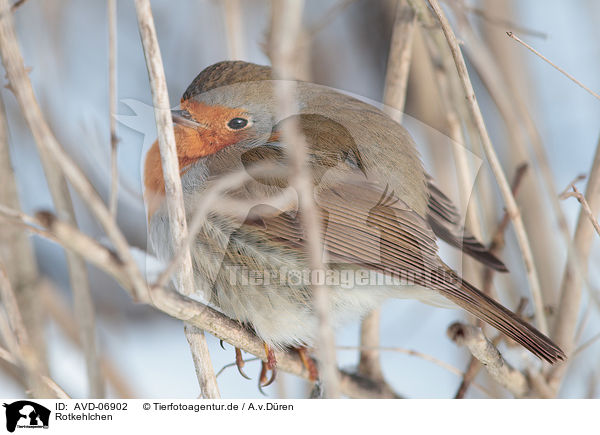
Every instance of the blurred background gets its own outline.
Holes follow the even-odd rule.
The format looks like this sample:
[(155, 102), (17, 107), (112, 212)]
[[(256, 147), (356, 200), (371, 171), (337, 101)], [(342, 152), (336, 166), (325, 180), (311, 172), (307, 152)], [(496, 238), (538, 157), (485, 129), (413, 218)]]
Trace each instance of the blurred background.
[[(461, 42), (485, 120), (509, 181), (521, 163), (530, 164), (517, 195), (533, 249), (550, 323), (555, 312), (568, 251), (554, 206), (557, 197), (577, 175), (588, 174), (600, 134), (600, 102), (505, 34), (511, 30), (593, 90), (600, 90), (600, 2), (593, 0), (479, 0), (447, 0), (443, 5)], [(110, 155), (107, 3), (78, 0), (28, 1), (14, 11), (19, 41), (38, 100), (59, 141), (88, 176), (106, 201), (110, 186)], [(106, 388), (108, 397), (193, 398), (200, 393), (182, 323), (146, 306), (136, 305), (110, 277), (92, 267), (88, 268), (95, 304), (99, 353), (112, 374)], [(152, 6), (166, 74), (171, 105), (176, 106), (189, 83), (204, 68), (216, 62), (234, 58), (268, 65), (269, 1), (154, 0)], [(300, 77), (381, 103), (397, 2), (389, 0), (306, 0), (304, 14), (305, 39), (301, 41), (310, 66)], [(504, 212), (499, 193), (478, 142), (467, 137), (462, 145), (472, 153), (471, 169), (476, 178), (473, 194), (465, 199), (459, 190), (445, 103), (435, 83), (440, 61), (429, 54), (425, 33), (435, 31), (419, 20), (414, 38), (404, 122), (417, 141), (426, 166), (451, 197), (481, 223), (482, 238), (488, 243)], [(155, 140), (150, 89), (132, 0), (118, 0), (117, 4), (118, 148), (119, 186), (118, 223), (131, 245), (140, 249), (140, 263), (145, 265), (146, 223), (141, 193), (141, 167), (143, 148)], [(461, 312), (430, 307), (414, 301), (387, 301), (382, 310), (381, 345), (416, 350), (446, 363), (460, 374), (421, 358), (392, 351), (381, 352), (384, 376), (397, 393), (410, 398), (453, 398), (471, 356), (446, 338), (446, 326), (465, 315)], [(74, 338), (68, 272), (62, 247), (32, 235), (36, 267), (45, 280), (44, 291), (51, 295), (38, 300), (43, 304), (45, 344), (52, 378), (73, 397), (88, 396), (84, 357)], [(6, 107), (10, 137), (10, 155), (17, 179), (18, 194), (24, 213), (54, 209), (36, 147), (10, 89), (0, 89)], [(559, 397), (598, 397), (600, 339), (573, 357)], [(521, 297), (530, 298), (524, 265), (510, 224), (506, 233), (506, 246), (500, 255), (512, 273), (494, 277), (496, 296), (514, 310)], [(583, 292), (579, 345), (599, 334), (600, 244), (596, 236), (589, 260), (589, 286)], [(243, 379), (234, 367), (225, 369), (218, 377), (222, 398), (261, 397), (256, 385), (260, 364), (250, 361), (245, 370), (254, 380)], [(281, 372), (276, 383), (265, 390), (269, 397), (307, 397), (308, 385), (294, 377)], [(481, 283), (482, 270), (443, 245), (442, 256), (475, 283)], [(85, 233), (102, 240), (102, 231), (73, 190), (77, 221)], [(235, 360), (233, 348), (208, 336), (215, 371)], [(481, 372), (475, 380), (488, 392), (472, 386), (465, 397), (509, 397)], [(0, 392), (3, 397), (23, 397), (23, 386), (6, 370), (0, 370)], [(572, 235), (581, 205), (572, 197), (559, 203)], [(337, 332), (339, 346), (358, 346), (359, 323)], [(338, 360), (343, 368), (351, 368), (359, 362), (357, 349), (339, 349)], [(544, 176), (544, 162), (535, 151), (532, 129), (539, 134), (539, 142), (548, 160), (552, 186)], [(506, 355), (534, 366), (522, 349), (503, 345)], [(524, 314), (534, 313), (530, 302)], [(465, 108), (454, 107), (459, 116)]]

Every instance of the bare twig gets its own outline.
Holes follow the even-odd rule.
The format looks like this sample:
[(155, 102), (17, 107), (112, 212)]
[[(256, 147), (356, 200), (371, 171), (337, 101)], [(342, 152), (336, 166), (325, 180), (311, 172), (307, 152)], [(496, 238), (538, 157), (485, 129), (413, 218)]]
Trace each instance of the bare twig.
[[(157, 303), (156, 307), (173, 317), (185, 320), (190, 323), (233, 345), (266, 361), (263, 341), (242, 325), (211, 308), (188, 298), (180, 294), (164, 288), (157, 288), (153, 300)], [(360, 376), (350, 374), (339, 370), (338, 375), (341, 380), (340, 384), (342, 393), (351, 397), (369, 398), (373, 397), (386, 398), (394, 398), (398, 396), (379, 391), (378, 386), (373, 384), (370, 380)], [(283, 352), (275, 350), (278, 370), (285, 371), (308, 380), (310, 375), (297, 352)]]
[[(464, 35), (468, 43), (466, 47), (473, 52), (471, 58), (490, 94), (494, 98), (507, 126), (508, 133), (512, 136), (519, 130), (515, 127), (523, 122), (529, 138), (515, 137), (519, 140), (514, 145), (515, 149), (511, 154), (518, 155), (521, 149), (528, 147), (532, 148), (533, 157), (537, 162), (543, 182), (543, 186), (547, 192), (556, 217), (558, 228), (568, 249), (566, 269), (577, 277), (589, 291), (587, 273), (583, 269), (583, 263), (577, 259), (577, 251), (572, 240), (565, 215), (558, 198), (556, 194), (557, 190), (549, 163), (548, 157), (539, 132), (529, 111), (524, 97), (525, 93), (522, 88), (518, 89), (516, 81), (524, 79), (524, 75), (517, 73), (509, 66), (515, 64), (515, 59), (511, 59), (517, 54), (514, 50), (505, 51), (505, 56), (499, 57), (499, 52), (492, 56), (487, 47), (482, 47), (471, 28), (467, 27)], [(539, 207), (530, 208), (529, 212), (531, 225), (529, 229), (543, 239), (553, 228), (549, 223), (545, 224), (546, 214), (538, 211)], [(537, 248), (538, 261), (545, 258), (547, 263), (554, 260), (553, 249)], [(512, 96), (512, 101), (508, 98), (502, 77), (499, 73), (504, 71), (505, 80)], [(539, 196), (539, 191), (531, 191), (528, 196), (536, 201)], [(497, 58), (503, 58), (504, 62), (498, 62)], [(546, 289), (555, 283), (547, 283)], [(546, 244), (538, 244), (542, 247)], [(491, 39), (495, 37), (490, 34)], [(596, 298), (591, 299), (597, 302)]]
[[(25, 232), (13, 226), (3, 225), (0, 228), (0, 254), (6, 267), (9, 279), (14, 289), (24, 322), (27, 327), (30, 339), (35, 350), (42, 369), (47, 373), (46, 349), (43, 325), (45, 316), (41, 305), (36, 303), (36, 296), (35, 285), (38, 279), (37, 263), (32, 245)], [(5, 204), (15, 209), (21, 209), (17, 191), (17, 184), (11, 160), (9, 149), (9, 134), (4, 103), (0, 95), (0, 204)]]
[[(589, 256), (593, 241), (594, 228), (586, 212), (582, 210), (579, 215), (573, 241), (575, 248), (573, 254), (577, 260), (581, 273), (574, 273), (568, 262), (564, 272), (557, 315), (553, 337), (568, 356), (573, 350), (576, 326), (579, 315), (582, 292), (583, 277), (587, 276)], [(593, 217), (597, 216), (600, 211), (600, 141), (599, 139), (589, 175), (585, 196)], [(552, 368), (548, 376), (548, 381), (554, 391), (558, 391), (561, 380), (566, 372), (568, 364), (562, 363)]]
[[(572, 254), (574, 248), (566, 218), (556, 194), (557, 190), (547, 154), (542, 139), (527, 105), (526, 98), (528, 84), (525, 74), (512, 67), (521, 61), (516, 56), (520, 53), (504, 44), (505, 40), (500, 38), (498, 32), (494, 31), (487, 32), (487, 37), (497, 48), (492, 52), (480, 42), (471, 26), (463, 26), (466, 47), (472, 54), (471, 59), (481, 78), (497, 105), (506, 125), (507, 132), (511, 137), (513, 149), (509, 154), (520, 160), (524, 159), (520, 155), (524, 149), (530, 148), (531, 157), (537, 164), (541, 178), (541, 187), (545, 189), (553, 209), (559, 230), (568, 249), (568, 257), (569, 267), (577, 273), (581, 273), (578, 262)], [(546, 222), (547, 214), (534, 203), (534, 207), (529, 207), (528, 214), (530, 223), (529, 232), (532, 238), (543, 238), (553, 229), (551, 222)], [(536, 255), (537, 262), (544, 261), (548, 267), (554, 267), (555, 258), (552, 254), (553, 249), (547, 249), (548, 243), (538, 244)], [(531, 185), (528, 192), (524, 192), (527, 200), (539, 201), (540, 193)], [(521, 130), (515, 126), (522, 124), (525, 129), (526, 137), (515, 134)], [(554, 284), (549, 282), (544, 283), (542, 275), (542, 285), (548, 289)], [(496, 7), (507, 8), (508, 4), (498, 2)], [(589, 287), (586, 276), (584, 278), (585, 285)], [(465, 17), (462, 22), (468, 23)]]
[[(298, 112), (294, 95), (295, 85), (293, 74), (297, 67), (295, 52), (296, 42), (301, 30), (302, 9), (304, 5), (302, 1), (283, 0), (272, 3), (273, 16), (278, 18), (272, 20), (273, 67), (277, 80), (275, 89), (279, 112), (284, 119)], [(293, 118), (284, 124), (282, 131), (284, 140), (289, 145), (286, 149), (291, 159), (290, 184), (298, 191), (302, 224), (306, 232), (307, 247), (310, 270), (325, 270), (322, 261), (323, 248), (320, 232), (319, 216), (314, 202), (312, 180), (306, 164), (307, 154), (307, 145), (298, 125)], [(325, 397), (334, 398), (339, 397), (340, 391), (334, 344), (335, 342), (330, 319), (330, 298), (328, 288), (317, 284), (312, 284), (314, 305), (319, 324), (316, 347), (317, 358), (320, 366), (319, 372), (325, 388)]]
[(117, 108), (117, 17), (116, 0), (107, 0), (108, 29), (109, 41), (109, 106), (110, 140), (111, 166), (111, 183), (109, 205), (110, 214), (116, 219), (118, 202), (118, 186), (119, 182), (117, 146), (119, 140), (117, 136), (117, 122), (116, 118)]
[(600, 339), (600, 333), (598, 333), (583, 343), (578, 347), (575, 349), (572, 355), (573, 356), (577, 355), (585, 350)]
[[(48, 239), (58, 243), (65, 248), (84, 257), (87, 261), (105, 271), (115, 278), (123, 287), (131, 287), (131, 281), (119, 258), (113, 253), (88, 236), (82, 233), (76, 228), (63, 221), (56, 218), (56, 216), (49, 212), (39, 212), (35, 218), (13, 209), (11, 209), (0, 204), (0, 216), (25, 226), (28, 230)], [(47, 231), (38, 229), (44, 227)]]
[[(61, 218), (76, 226), (75, 214), (64, 176), (59, 169), (59, 157), (51, 149), (55, 146), (60, 149), (53, 136), (48, 125), (45, 121), (35, 98), (32, 87), (24, 67), (22, 58), (17, 44), (12, 15), (9, 12), (9, 5), (8, 0), (0, 0), (0, 50), (9, 81), (24, 116), (37, 144), (52, 198), (57, 211)], [(71, 287), (74, 295), (75, 310), (78, 320), (85, 350), (86, 366), (91, 397), (100, 397), (104, 395), (103, 382), (100, 372), (96, 346), (94, 312), (93, 305), (85, 263), (79, 256), (67, 251), (66, 255), (68, 264)]]
[[(575, 185), (575, 183), (581, 180), (585, 179), (585, 176), (579, 176), (574, 180), (570, 183), (566, 190), (562, 192), (559, 196), (560, 199), (566, 199), (570, 197), (575, 197), (582, 206), (583, 210), (592, 224), (598, 235), (600, 235), (600, 225), (597, 220), (591, 208), (584, 195), (579, 191)], [(573, 192), (568, 192), (569, 188), (571, 188)]]
[[(463, 398), (469, 386), (476, 376), (480, 368), (480, 362), (473, 356), (470, 361), (462, 382), (455, 396), (458, 399)], [(503, 248), (505, 242), (504, 233), (510, 221), (507, 211), (505, 212), (493, 236), (489, 252), (496, 254)], [(517, 168), (512, 183), (512, 193), (516, 196), (522, 181), (528, 169), (528, 165), (524, 163)], [(493, 279), (495, 272), (492, 268), (485, 268), (484, 273), (482, 290), (486, 295), (491, 295)], [(516, 311), (519, 315), (525, 307), (526, 299), (522, 299), (522, 302)], [(484, 324), (478, 319), (477, 324), (480, 328)]]
[(517, 36), (512, 32), (506, 32), (509, 37), (514, 40), (520, 43), (539, 57), (548, 63), (572, 81), (592, 95), (598, 99), (600, 99), (600, 95), (593, 91), (564, 70), (555, 64), (532, 47), (523, 41)]
[(11, 7), (11, 12), (13, 12), (13, 13), (27, 1), (28, 0), (17, 0)]
[[(292, 189), (284, 189), (282, 193), (273, 197), (257, 198), (251, 201), (246, 202), (236, 198), (233, 203), (223, 194), (227, 191), (239, 187), (253, 176), (245, 170), (241, 170), (232, 173), (215, 181), (210, 187), (206, 189), (198, 202), (194, 204), (195, 210), (190, 220), (188, 228), (188, 235), (167, 266), (160, 274), (152, 286), (159, 287), (164, 286), (177, 267), (183, 256), (183, 252), (191, 248), (203, 226), (209, 213), (218, 205), (219, 212), (225, 215), (235, 215), (245, 219), (247, 214), (239, 215), (240, 211), (244, 213), (257, 204), (268, 204), (278, 209), (282, 209), (291, 202), (298, 199), (289, 197), (296, 192)], [(288, 175), (279, 168), (275, 168), (272, 164), (261, 163), (254, 166), (254, 170), (263, 173), (269, 173), (275, 176), (283, 176)]]
[[(135, 3), (139, 27), (151, 86), (158, 136), (169, 220), (170, 237), (173, 249), (182, 246), (187, 234), (187, 225), (181, 181), (179, 175), (179, 166), (172, 120), (164, 70), (149, 0), (136, 0)], [(212, 365), (210, 361), (207, 342), (203, 334), (196, 334), (194, 342), (196, 353), (199, 357), (196, 362), (201, 366), (201, 370), (197, 370), (200, 385), (209, 387), (206, 391), (202, 391), (202, 395), (206, 398), (219, 398), (218, 390), (210, 387), (217, 384)], [(190, 251), (186, 248), (179, 272), (176, 275), (177, 289), (185, 295), (190, 295), (194, 293), (195, 289)]]
[[(458, 21), (469, 57), (478, 74), (494, 101), (505, 124), (512, 148), (510, 154), (513, 160), (520, 161), (526, 158), (524, 151), (529, 148), (533, 159), (537, 161), (543, 183), (540, 187), (545, 189), (550, 199), (561, 234), (570, 252), (572, 248), (572, 243), (565, 217), (556, 195), (556, 189), (547, 156), (540, 136), (524, 101), (523, 92), (516, 89), (516, 80), (524, 78), (523, 74), (516, 74), (514, 70), (506, 66), (514, 63), (516, 53), (509, 51), (503, 54), (511, 58), (500, 57), (481, 42), (470, 25), (466, 17), (459, 10)], [(547, 221), (549, 216), (537, 205), (542, 200), (539, 191), (534, 184), (538, 180), (533, 177), (529, 185), (525, 186), (525, 200), (534, 202), (534, 206), (529, 208), (524, 216), (525, 222), (529, 221), (528, 229), (530, 238), (543, 237), (552, 229), (552, 223)], [(548, 264), (555, 259), (550, 253), (552, 249), (547, 249), (547, 244), (538, 244), (534, 248), (538, 264)], [(541, 275), (543, 288), (550, 289), (550, 283), (545, 283)], [(577, 271), (577, 262), (569, 260)], [(491, 31), (490, 38), (494, 40), (496, 33)], [(525, 133), (518, 127), (524, 123)]]
[(109, 270), (112, 275), (117, 278), (117, 282), (125, 286), (130, 285), (129, 277), (122, 271), (122, 263), (118, 257), (111, 251), (106, 249), (95, 240), (77, 230), (77, 229), (58, 219), (51, 212), (37, 212), (34, 220), (35, 224), (47, 229), (62, 246), (84, 256), (86, 260), (92, 264)]
[(359, 373), (381, 383), (385, 382), (380, 362), (380, 350), (379, 346), (380, 340), (380, 323), (381, 313), (380, 309), (375, 309), (366, 316), (361, 323), (360, 338), (361, 347), (360, 356), (358, 367), (358, 373)]
[[(100, 268), (119, 277), (128, 277), (123, 280), (126, 289), (134, 298), (150, 304), (177, 318), (184, 320), (221, 338), (240, 348), (264, 358), (262, 341), (236, 322), (219, 313), (180, 294), (162, 287), (155, 288), (151, 300), (147, 293), (147, 287), (128, 249), (128, 245), (106, 207), (81, 171), (64, 151), (50, 131), (35, 100), (27, 77), (13, 76), (9, 72), (9, 77), (22, 107), (34, 107), (28, 116), (32, 116), (37, 126), (42, 126), (44, 144), (55, 159), (63, 172), (101, 224), (114, 246), (118, 256), (114, 256), (109, 250), (100, 245), (90, 244), (96, 252), (89, 258), (96, 257)], [(340, 372), (342, 392), (347, 395), (361, 397), (397, 397), (379, 391), (362, 377)], [(307, 379), (309, 375), (296, 355), (277, 352), (280, 370), (300, 375)], [(12, 50), (7, 57), (3, 51), (3, 59), (14, 65), (23, 65), (13, 32), (6, 37), (3, 32), (0, 45), (4, 46), (8, 45)], [(48, 232), (32, 225), (36, 233), (49, 236)], [(79, 232), (73, 225), (72, 230), (80, 236)], [(62, 218), (54, 223), (63, 223)], [(66, 248), (73, 251), (73, 246)], [(88, 252), (81, 252), (85, 257)], [(63, 228), (57, 234), (62, 234)]]
[[(506, 210), (493, 236), (489, 251), (494, 254), (496, 254), (500, 252), (504, 246), (505, 242), (505, 232), (510, 222), (510, 218), (508, 213)], [(529, 167), (527, 163), (523, 163), (516, 169), (511, 188), (512, 193), (516, 197), (525, 175)], [(484, 270), (484, 281), (483, 292), (487, 294), (491, 294), (491, 288), (495, 271), (489, 267)]]
[[(181, 246), (187, 234), (187, 226), (181, 181), (179, 175), (179, 165), (165, 75), (149, 0), (136, 0), (135, 2), (140, 34), (145, 55), (153, 101), (161, 160), (170, 226), (172, 248)], [(184, 255), (180, 268), (176, 275), (176, 288), (184, 294), (189, 295), (194, 292), (194, 285), (191, 256), (188, 250)]]
[(520, 212), (493, 146), (485, 125), (468, 73), (466, 65), (457, 40), (437, 0), (427, 0), (431, 6), (440, 23), (447, 40), (455, 62), (468, 103), (469, 108), (480, 136), (483, 148), (498, 184), (508, 212), (513, 222), (516, 236), (519, 243), (529, 282), (536, 315), (536, 320), (541, 331), (546, 333), (548, 329), (539, 281), (529, 241)]
[(31, 345), (26, 328), (21, 315), (15, 294), (9, 281), (4, 265), (0, 262), (0, 298), (4, 310), (0, 310), (0, 316), (6, 315), (7, 321), (3, 320), (1, 330), (4, 341), (8, 344), (10, 349), (17, 358), (25, 373), (25, 382), (33, 397), (44, 397), (48, 395), (45, 385), (41, 380), (42, 373), (38, 356)]
[[(129, 249), (129, 245), (114, 221), (102, 200), (89, 181), (58, 142), (50, 129), (34, 95), (30, 80), (25, 71), (22, 58), (17, 41), (12, 20), (9, 14), (3, 13), (0, 16), (0, 49), (4, 65), (12, 88), (23, 113), (33, 133), (41, 152), (48, 156), (48, 161), (53, 160), (59, 167), (95, 217), (101, 225), (114, 246), (132, 282), (136, 298), (140, 300), (148, 300), (147, 287)], [(5, 8), (6, 0), (1, 0), (0, 5)], [(57, 205), (57, 212), (62, 213), (63, 208)], [(65, 219), (60, 214), (58, 218)]]
[[(468, 150), (468, 144), (475, 144), (472, 122), (467, 113), (466, 103), (458, 76), (452, 73), (455, 69), (454, 61), (450, 52), (446, 48), (447, 44), (442, 34), (437, 32), (426, 32), (423, 34), (426, 47), (429, 54), (439, 93), (442, 110), (442, 115), (446, 119), (449, 135), (456, 144), (452, 148), (456, 166), (456, 172), (460, 197), (464, 203), (470, 202), (470, 206), (466, 208), (465, 225), (475, 237), (482, 240), (483, 232), (482, 223), (477, 211), (482, 209), (481, 195), (472, 189), (475, 183), (474, 178), (471, 174), (470, 160)], [(424, 3), (411, 1), (424, 28), (433, 28), (435, 24), (432, 17)], [(462, 119), (470, 140), (466, 140), (461, 120)]]
[[(431, 355), (411, 349), (407, 349), (398, 347), (382, 346), (378, 346), (377, 349), (380, 352), (394, 352), (416, 357), (436, 365), (457, 376), (465, 376), (466, 374), (459, 369)], [(336, 349), (341, 350), (372, 350), (373, 346), (336, 346)], [(493, 393), (485, 388), (481, 385), (473, 382), (473, 386), (475, 387), (485, 394), (491, 397), (494, 397)]]
[[(388, 60), (383, 101), (385, 110), (392, 119), (401, 122), (405, 104), (407, 86), (411, 62), (414, 32), (416, 21), (416, 15), (413, 9), (402, 0), (395, 2), (395, 19)], [(380, 364), (379, 342), (380, 338), (380, 310), (376, 309), (366, 316), (361, 325), (361, 349), (358, 372), (380, 382), (385, 382)]]
[[(42, 381), (48, 389), (48, 390), (52, 392), (56, 398), (61, 399), (70, 399), (70, 398), (59, 385), (50, 378), (42, 374), (41, 379)], [(17, 360), (13, 357), (11, 353), (6, 350), (7, 349), (0, 348), (0, 359), (4, 361), (15, 368), (19, 369), (19, 364)]]
[(202, 395), (206, 398), (218, 398), (220, 395), (215, 375), (211, 376), (207, 376), (202, 371), (206, 369), (206, 365), (205, 361), (210, 361), (210, 356), (207, 352), (206, 339), (204, 333), (204, 331), (193, 325), (186, 323), (184, 326), (184, 331), (190, 347), (198, 380), (200, 383), (200, 390)]
[[(479, 372), (481, 365), (478, 359), (472, 356), (467, 369), (464, 374), (463, 379), (455, 395), (455, 399), (463, 399), (469, 387), (473, 382)], [(526, 298), (522, 298), (519, 305), (515, 311), (518, 315), (521, 315), (526, 306), (528, 302)], [(491, 342), (496, 346), (506, 337), (502, 334), (497, 334)], [(482, 325), (476, 325), (480, 327)]]
[(448, 327), (448, 336), (459, 346), (463, 345), (467, 346), (472, 355), (480, 361), (485, 367), (494, 380), (507, 389), (517, 397), (522, 397), (529, 391), (529, 387), (527, 379), (521, 372), (513, 368), (505, 361), (500, 353), (492, 343), (483, 334), (480, 328), (470, 325), (462, 324), (457, 322)]
[[(251, 353), (264, 360), (266, 358), (262, 341), (243, 326), (220, 313), (202, 304), (187, 298), (163, 287), (157, 286), (153, 288), (152, 299), (149, 303), (156, 308), (175, 318), (184, 320), (247, 352)], [(87, 244), (82, 245), (74, 244), (72, 246), (66, 245), (66, 249), (73, 249), (77, 246), (85, 246), (89, 248), (81, 251), (82, 255), (89, 255), (86, 259), (116, 279), (127, 276), (127, 270), (124, 264), (117, 261), (112, 262), (116, 257), (108, 249), (100, 244)], [(361, 376), (353, 375), (340, 371), (339, 375), (342, 380), (342, 393), (350, 397), (365, 398), (396, 398), (395, 394), (388, 391), (381, 391), (380, 386)], [(278, 369), (308, 379), (309, 375), (300, 358), (295, 352), (290, 353), (276, 352), (278, 363)], [(0, 212), (12, 218), (26, 222), (31, 230), (38, 224), (36, 218), (20, 214), (16, 215), (5, 207), (0, 207)], [(79, 239), (84, 234), (75, 234), (79, 231), (75, 227), (68, 230), (63, 228), (56, 234), (62, 234)], [(125, 279), (123, 284), (126, 291), (135, 297), (135, 289), (132, 284)], [(40, 235), (51, 238), (50, 234), (42, 231)], [(101, 257), (106, 260), (100, 262)], [(57, 224), (56, 220), (53, 225)]]
[[(53, 284), (47, 280), (42, 280), (37, 287), (40, 297), (41, 303), (48, 313), (50, 318), (54, 320), (66, 337), (77, 346), (81, 346), (79, 335), (77, 329), (77, 325), (64, 299)], [(119, 368), (110, 360), (105, 353), (101, 357), (101, 366), (104, 376), (116, 392), (118, 397), (127, 399), (136, 397), (126, 378)]]
[(338, 0), (335, 4), (330, 7), (317, 21), (308, 27), (308, 34), (313, 37), (328, 25), (332, 23), (335, 18), (340, 14), (352, 3), (357, 0)]
[(464, 10), (473, 14), (494, 25), (513, 29), (521, 33), (527, 34), (531, 36), (544, 39), (548, 38), (548, 34), (540, 31), (524, 27), (508, 19), (492, 15), (484, 9), (465, 5), (463, 1), (462, 1), (452, 3), (458, 5)]
[[(416, 15), (413, 9), (403, 1), (398, 1), (396, 6), (394, 26), (391, 41), (386, 74), (384, 96), (383, 100), (386, 112), (397, 122), (401, 122), (404, 109), (408, 79), (412, 54), (413, 38), (416, 21)], [(390, 107), (396, 110), (389, 110)]]
[(223, 0), (221, 1), (225, 24), (227, 45), (228, 58), (231, 60), (239, 60), (244, 59), (245, 55), (244, 44), (244, 23), (242, 19), (242, 13), (243, 3), (238, 0)]

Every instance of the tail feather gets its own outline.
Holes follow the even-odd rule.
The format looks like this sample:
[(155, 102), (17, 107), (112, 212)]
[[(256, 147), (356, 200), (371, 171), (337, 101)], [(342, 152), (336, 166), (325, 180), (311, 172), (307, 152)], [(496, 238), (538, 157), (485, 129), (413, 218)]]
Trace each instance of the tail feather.
[[(480, 291), (472, 285), (461, 279), (453, 272), (448, 269), (452, 276), (453, 280), (444, 279), (437, 287), (443, 295), (481, 320), (491, 325), (530, 351), (538, 357), (550, 363), (555, 363), (566, 358), (564, 352), (551, 340), (531, 325), (509, 310)], [(455, 285), (450, 285), (452, 280)]]

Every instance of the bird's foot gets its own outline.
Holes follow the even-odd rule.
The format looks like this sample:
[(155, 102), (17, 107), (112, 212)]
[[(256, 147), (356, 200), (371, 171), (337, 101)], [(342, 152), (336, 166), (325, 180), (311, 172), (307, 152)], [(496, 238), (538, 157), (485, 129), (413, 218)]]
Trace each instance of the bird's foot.
[(307, 370), (309, 374), (309, 378), (311, 382), (317, 381), (318, 377), (318, 369), (316, 363), (308, 354), (308, 349), (305, 347), (300, 347), (296, 349), (301, 359), (304, 366)]
[[(262, 394), (266, 394), (261, 389), (270, 385), (274, 382), (277, 373), (276, 368), (277, 363), (273, 349), (269, 347), (265, 342), (264, 347), (267, 360), (266, 362), (262, 361), (261, 371), (258, 386), (259, 390)], [(270, 379), (267, 375), (270, 370), (271, 374)]]
[(243, 370), (244, 365), (245, 367), (245, 363), (242, 357), (242, 354), (240, 349), (236, 347), (235, 350), (235, 362), (239, 372), (245, 379), (251, 379), (248, 375), (247, 376)]

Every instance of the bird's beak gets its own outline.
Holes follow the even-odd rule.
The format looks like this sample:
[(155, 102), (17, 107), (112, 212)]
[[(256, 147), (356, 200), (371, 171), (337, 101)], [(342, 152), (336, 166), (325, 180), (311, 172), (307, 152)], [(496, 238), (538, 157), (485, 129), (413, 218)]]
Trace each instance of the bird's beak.
[(191, 128), (205, 128), (208, 127), (204, 124), (199, 123), (184, 116), (185, 111), (181, 110), (171, 110), (172, 117), (173, 123), (183, 126)]

